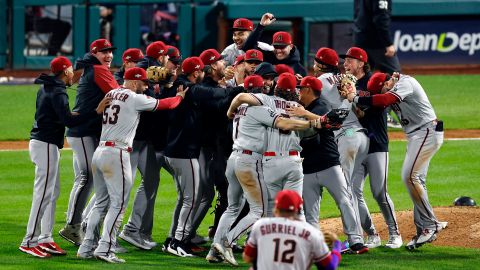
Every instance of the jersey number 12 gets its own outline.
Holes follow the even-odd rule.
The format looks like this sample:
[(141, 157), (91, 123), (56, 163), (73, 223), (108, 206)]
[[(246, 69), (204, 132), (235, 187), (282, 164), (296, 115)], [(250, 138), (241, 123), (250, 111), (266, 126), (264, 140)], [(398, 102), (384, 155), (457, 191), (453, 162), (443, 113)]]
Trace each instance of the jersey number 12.
[[(110, 106), (105, 109), (103, 115), (103, 119), (102, 123), (105, 124), (109, 124), (114, 125), (117, 123), (118, 119), (118, 115), (120, 111), (120, 106), (118, 105), (115, 105), (111, 106), (110, 108)], [(111, 112), (111, 116), (110, 114)]]
[[(275, 246), (274, 253), (274, 261), (276, 262), (289, 263), (293, 263), (294, 257), (293, 253), (295, 252), (296, 247), (296, 243), (294, 240), (288, 239), (284, 241), (283, 240), (283, 245), (282, 245), (281, 240), (280, 238), (274, 238), (273, 241)], [(280, 245), (285, 246), (286, 248), (282, 251), (284, 252), (280, 252)]]

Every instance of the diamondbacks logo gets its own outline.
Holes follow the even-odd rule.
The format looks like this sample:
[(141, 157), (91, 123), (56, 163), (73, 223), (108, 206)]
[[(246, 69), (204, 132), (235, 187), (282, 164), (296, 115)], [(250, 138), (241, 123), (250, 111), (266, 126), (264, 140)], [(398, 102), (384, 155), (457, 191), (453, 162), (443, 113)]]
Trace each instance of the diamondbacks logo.
[(276, 41), (283, 41), (283, 35), (278, 35), (276, 39)]
[(104, 46), (109, 46), (110, 45), (108, 41), (105, 41), (104, 44)]
[(236, 27), (241, 27), (242, 26), (242, 22), (240, 21), (236, 21), (235, 24)]
[(257, 52), (253, 51), (255, 52), (251, 52), (250, 54), (250, 58), (257, 58)]

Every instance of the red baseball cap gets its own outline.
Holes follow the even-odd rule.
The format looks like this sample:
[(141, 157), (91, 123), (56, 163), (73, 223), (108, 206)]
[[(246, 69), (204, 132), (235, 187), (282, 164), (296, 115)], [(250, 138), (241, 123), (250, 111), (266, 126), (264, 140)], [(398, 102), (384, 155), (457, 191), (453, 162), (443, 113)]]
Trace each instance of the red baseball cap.
[(347, 57), (356, 59), (366, 63), (368, 62), (368, 57), (366, 51), (358, 47), (351, 47), (347, 52), (346, 54), (340, 55), (340, 57), (344, 59), (347, 58)]
[(293, 211), (298, 212), (300, 209), (303, 203), (303, 201), (301, 197), (296, 191), (290, 190), (281, 190), (277, 195), (275, 199), (275, 208), (282, 210)]
[(249, 75), (251, 76), (247, 76), (244, 81), (244, 88), (249, 89), (263, 87), (263, 80), (261, 76), (257, 75)]
[(217, 50), (213, 49), (207, 49), (200, 54), (200, 58), (204, 64), (205, 65), (210, 65), (214, 63), (219, 60), (223, 59), (223, 58)]
[(165, 44), (161, 41), (156, 41), (147, 46), (146, 55), (155, 59), (156, 59), (161, 56), (163, 56), (167, 54), (167, 48)]
[(245, 61), (245, 55), (243, 54), (238, 56), (237, 56), (235, 61), (233, 65), (234, 66), (235, 66)]
[(290, 91), (290, 92), (295, 91), (297, 85), (297, 81), (295, 76), (293, 74), (289, 73), (283, 73), (279, 75), (276, 87), (282, 89), (284, 89)]
[(306, 76), (301, 80), (300, 85), (302, 87), (308, 87), (312, 88), (312, 90), (316, 91), (321, 92), (323, 86), (320, 80), (312, 76)]
[(93, 41), (90, 46), (90, 52), (93, 53), (101, 52), (106, 51), (111, 51), (116, 50), (116, 47), (113, 47), (111, 43), (106, 39), (98, 39), (94, 41)]
[(182, 64), (182, 72), (186, 74), (189, 74), (194, 72), (195, 71), (202, 71), (204, 67), (204, 65), (200, 57), (189, 57), (184, 60)]
[(251, 49), (247, 51), (246, 50), (245, 57), (244, 61), (254, 61), (263, 62), (263, 53), (260, 51), (255, 49)]
[(379, 94), (383, 88), (384, 85), (386, 81), (390, 80), (390, 75), (386, 73), (377, 72), (372, 75), (367, 84), (367, 90), (372, 94)]
[(288, 45), (292, 44), (292, 38), (290, 34), (288, 32), (280, 31), (281, 32), (276, 32), (273, 36), (272, 46), (278, 45), (282, 46), (283, 45)]
[(315, 56), (315, 61), (319, 62), (319, 63), (328, 65), (333, 66), (338, 66), (339, 58), (335, 50), (325, 47), (321, 47), (317, 52)]
[(124, 62), (128, 61), (131, 62), (136, 62), (134, 63), (141, 61), (144, 57), (144, 56), (141, 50), (136, 48), (130, 48), (126, 50), (125, 50), (122, 56), (123, 63)]
[(55, 57), (50, 63), (50, 66), (51, 72), (55, 74), (59, 73), (72, 66), (72, 64), (70, 60), (66, 57), (62, 56), (57, 56), (59, 57)]
[(252, 31), (253, 29), (253, 23), (251, 20), (244, 18), (239, 18), (234, 21), (232, 29), (234, 31)]
[(129, 69), (124, 73), (124, 77), (122, 77), (126, 80), (139, 80), (143, 81), (148, 82), (146, 71), (142, 68), (136, 67), (134, 67)]
[(275, 72), (278, 74), (289, 73), (294, 74), (294, 69), (289, 66), (285, 64), (278, 64), (276, 65), (275, 66)]
[(178, 64), (182, 59), (182, 57), (179, 50), (174, 46), (168, 45), (166, 46), (167, 50), (167, 54), (169, 57), (169, 61), (171, 61), (176, 64)]

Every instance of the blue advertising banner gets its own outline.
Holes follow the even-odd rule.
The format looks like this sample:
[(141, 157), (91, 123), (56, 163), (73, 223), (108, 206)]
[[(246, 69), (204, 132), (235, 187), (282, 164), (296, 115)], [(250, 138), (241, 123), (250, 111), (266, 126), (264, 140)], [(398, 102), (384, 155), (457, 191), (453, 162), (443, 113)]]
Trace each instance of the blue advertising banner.
[(480, 20), (471, 19), (467, 20), (457, 19), (449, 19), (447, 20), (409, 21), (394, 21), (391, 25), (391, 31), (400, 62), (403, 64), (417, 64), (421, 65), (442, 64), (480, 64)]

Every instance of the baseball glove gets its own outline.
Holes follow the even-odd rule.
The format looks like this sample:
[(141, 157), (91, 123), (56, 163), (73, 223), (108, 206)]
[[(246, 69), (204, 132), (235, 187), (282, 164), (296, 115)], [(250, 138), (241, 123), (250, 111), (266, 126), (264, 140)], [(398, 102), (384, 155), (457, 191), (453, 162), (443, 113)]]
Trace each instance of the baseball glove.
[(357, 79), (354, 75), (350, 74), (341, 74), (340, 77), (339, 91), (340, 95), (344, 98), (345, 98), (349, 95), (348, 94), (352, 93), (356, 94), (356, 88), (355, 86)]
[(334, 242), (338, 240), (338, 236), (333, 232), (327, 231), (325, 232), (324, 233), (324, 238), (325, 242), (331, 251), (333, 248)]
[(166, 67), (156, 66), (149, 66), (146, 71), (148, 80), (153, 83), (167, 83), (169, 80), (171, 76), (169, 71)]
[(321, 115), (320, 121), (322, 128), (324, 128), (334, 130), (338, 130), (348, 115), (350, 110), (346, 109), (333, 109), (326, 114), (322, 116)]

